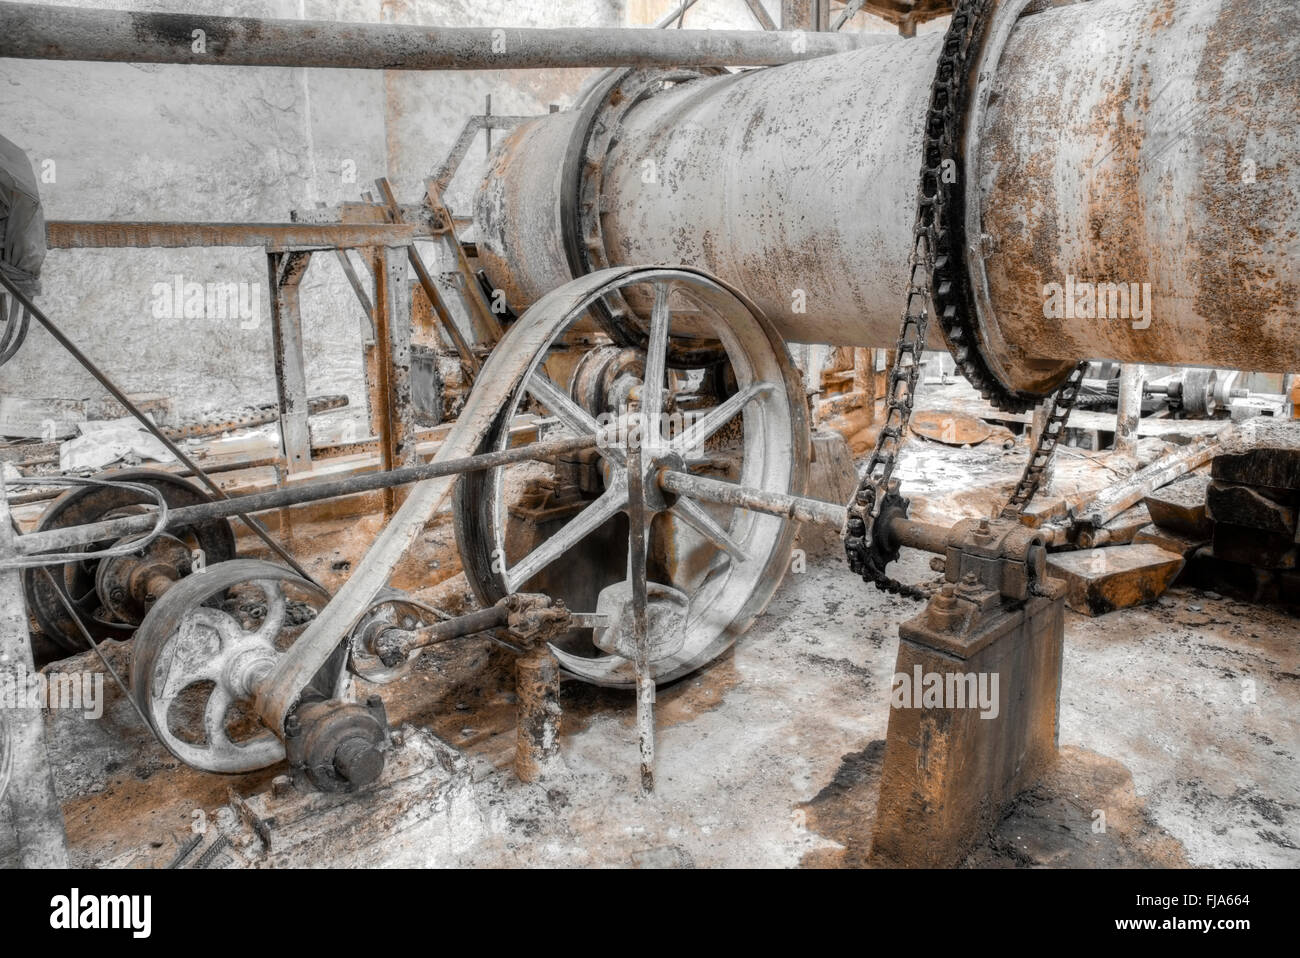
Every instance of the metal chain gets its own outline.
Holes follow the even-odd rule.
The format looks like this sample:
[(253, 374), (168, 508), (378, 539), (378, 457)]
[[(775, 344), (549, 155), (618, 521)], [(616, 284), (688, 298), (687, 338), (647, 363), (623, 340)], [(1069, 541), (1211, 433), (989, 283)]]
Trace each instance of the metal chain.
[(1075, 367), (1055, 394), (1048, 400), (1046, 420), (1016, 488), (1000, 513), (1003, 519), (1017, 519), (1022, 515), (1039, 488), (1060, 440), (1064, 436), (1066, 424), (1080, 394), (1084, 375), (1088, 366), (1088, 362), (1081, 362)]
[(947, 252), (952, 239), (950, 218), (954, 201), (960, 214), (960, 196), (955, 197), (944, 173), (946, 161), (957, 162), (968, 73), (968, 55), (988, 6), (987, 0), (958, 0), (944, 41), (932, 89), (923, 140), (923, 166), (917, 193), (917, 209), (909, 267), (908, 291), (894, 362), (887, 383), (885, 420), (849, 510), (845, 539), (846, 556), (853, 571), (881, 590), (920, 599), (927, 597), (925, 590), (896, 581), (885, 574), (886, 565), (897, 557), (897, 550), (888, 553), (872, 529), (885, 508), (905, 516), (908, 502), (899, 495), (897, 482), (892, 479), (913, 408), (927, 333), (932, 300), (939, 309), (945, 332), (957, 327), (957, 302), (951, 301), (960, 270), (960, 258)]

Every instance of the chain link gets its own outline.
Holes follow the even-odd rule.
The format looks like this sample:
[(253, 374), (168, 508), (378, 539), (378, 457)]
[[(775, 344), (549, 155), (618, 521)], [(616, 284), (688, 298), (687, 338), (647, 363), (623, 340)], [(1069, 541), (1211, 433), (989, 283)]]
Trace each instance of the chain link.
[(1007, 503), (1000, 512), (1003, 519), (1019, 519), (1039, 489), (1060, 440), (1064, 436), (1066, 424), (1080, 394), (1084, 375), (1088, 366), (1087, 362), (1081, 362), (1071, 372), (1066, 380), (1048, 402), (1047, 413), (1042, 429), (1020, 479)]
[[(884, 570), (898, 555), (898, 548), (889, 550), (875, 531), (884, 525), (881, 518), (907, 517), (908, 501), (900, 495), (898, 481), (893, 478), (912, 413), (932, 306), (957, 364), (968, 381), (997, 408), (1020, 412), (1035, 405), (1034, 397), (1008, 390), (995, 378), (979, 351), (962, 264), (962, 223), (965, 202), (963, 178), (945, 175), (961, 161), (962, 123), (971, 72), (971, 56), (977, 52), (982, 30), (991, 9), (990, 0), (957, 0), (937, 67), (924, 131), (923, 159), (909, 268), (907, 297), (894, 359), (887, 382), (885, 419), (850, 506), (844, 546), (851, 569), (881, 590), (923, 600), (928, 592), (890, 578)], [(1046, 422), (1020, 480), (1001, 514), (1003, 518), (1019, 519), (1039, 488), (1081, 390), (1086, 363), (1079, 363), (1050, 400)]]
[(893, 365), (887, 382), (885, 420), (852, 502), (846, 527), (845, 547), (850, 569), (881, 590), (920, 599), (928, 594), (922, 589), (896, 581), (885, 574), (887, 564), (897, 558), (897, 549), (888, 552), (873, 529), (884, 511), (906, 516), (907, 501), (900, 496), (893, 476), (912, 413), (933, 302), (945, 314), (945, 332), (956, 327), (957, 303), (950, 301), (962, 264), (947, 251), (952, 239), (951, 217), (954, 200), (960, 215), (960, 197), (952, 196), (952, 179), (944, 174), (959, 160), (960, 129), (969, 70), (967, 60), (981, 20), (988, 8), (988, 0), (958, 0), (944, 41), (931, 93), (924, 134), (922, 171), (917, 193), (917, 211), (910, 257), (907, 297)]

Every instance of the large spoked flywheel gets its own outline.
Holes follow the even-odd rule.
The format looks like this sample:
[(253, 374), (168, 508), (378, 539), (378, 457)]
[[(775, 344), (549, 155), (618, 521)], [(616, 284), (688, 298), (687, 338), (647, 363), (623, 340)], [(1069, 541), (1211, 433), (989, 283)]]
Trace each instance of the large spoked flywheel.
[[(600, 435), (596, 448), (552, 464), (532, 463), (463, 475), (457, 487), (455, 513), (458, 542), (469, 581), (484, 604), (513, 592), (544, 592), (576, 611), (599, 610), (601, 596), (628, 578), (629, 443), (639, 443), (648, 512), (647, 575), (655, 595), (686, 596), (684, 640), (649, 665), (657, 682), (668, 682), (705, 665), (727, 649), (766, 606), (789, 566), (794, 530), (788, 520), (662, 493), (655, 478), (660, 469), (685, 471), (772, 492), (803, 494), (807, 477), (809, 443), (805, 396), (782, 339), (751, 304), (717, 280), (697, 270), (647, 267), (610, 269), (584, 277), (584, 282), (605, 279), (595, 295), (581, 301), (556, 296), (558, 316), (532, 316), (547, 303), (541, 300), (520, 320), (550, 331), (533, 353), (522, 383), (477, 450), (483, 452), (507, 448), (513, 414), (531, 410), (556, 423), (559, 433)], [(601, 347), (574, 365), (562, 337), (596, 298), (617, 292), (648, 318), (647, 350)], [(567, 672), (599, 685), (629, 687), (636, 684), (631, 660), (598, 648), (591, 629), (576, 629), (552, 645)], [(701, 368), (669, 367), (673, 341), (720, 343), (726, 359)]]

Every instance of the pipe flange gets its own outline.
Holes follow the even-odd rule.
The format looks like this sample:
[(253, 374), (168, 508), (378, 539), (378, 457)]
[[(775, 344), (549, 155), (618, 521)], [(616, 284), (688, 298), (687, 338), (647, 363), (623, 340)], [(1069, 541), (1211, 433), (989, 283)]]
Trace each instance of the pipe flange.
[[(977, 56), (972, 67), (974, 87), (963, 119), (961, 153), (964, 163), (963, 217), (958, 232), (962, 246), (958, 251), (965, 265), (965, 282), (951, 284), (953, 295), (963, 300), (953, 311), (937, 300), (936, 307), (945, 341), (967, 380), (996, 407), (1019, 413), (1033, 407), (1057, 390), (1077, 365), (1077, 360), (1017, 372), (1010, 368), (1013, 352), (1001, 335), (989, 289), (985, 261), (992, 251), (984, 233), (979, 195), (981, 181), (980, 132), (1005, 48), (1015, 27), (1032, 0), (993, 0), (993, 9), (982, 18)], [(1012, 383), (1029, 379), (1040, 385), (1033, 389), (1019, 388)]]
[[(600, 199), (607, 154), (619, 136), (623, 119), (632, 109), (668, 86), (729, 72), (720, 68), (617, 68), (596, 83), (581, 104), (565, 156), (560, 189), (560, 226), (568, 266), (574, 279), (613, 266), (606, 254), (600, 212)], [(592, 302), (590, 312), (616, 345), (646, 350), (649, 335), (642, 330), (637, 314), (620, 291), (613, 291)], [(725, 359), (726, 353), (720, 344), (670, 339), (668, 357), (671, 366), (690, 368), (711, 365)]]

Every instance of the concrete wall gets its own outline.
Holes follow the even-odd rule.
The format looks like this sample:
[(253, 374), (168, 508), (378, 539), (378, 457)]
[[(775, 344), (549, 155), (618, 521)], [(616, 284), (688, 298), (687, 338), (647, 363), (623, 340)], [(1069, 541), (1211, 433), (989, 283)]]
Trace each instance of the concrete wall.
[[(444, 157), (468, 116), (481, 112), (490, 94), (494, 113), (545, 113), (551, 103), (566, 108), (590, 71), (576, 70), (426, 73), (141, 65), (0, 60), (0, 132), (26, 150), (38, 170), (47, 219), (226, 221), (287, 221), (291, 210), (355, 199), (379, 176), (388, 175), (402, 201), (418, 201), (424, 179)], [(168, 393), (179, 419), (274, 401), (264, 254), (259, 250), (51, 250), (44, 267), (39, 304), (128, 393)], [(79, 0), (71, 4), (151, 10), (199, 9), (227, 15), (453, 25), (610, 26), (651, 23), (677, 4), (674, 0), (201, 0)], [(365, 404), (361, 346), (362, 314), (333, 256), (316, 256), (303, 284), (303, 303), (309, 394), (346, 393), (359, 416)], [(41, 330), (34, 327), (21, 353), (0, 371), (0, 395), (40, 398), (99, 398), (102, 390)], [(248, 282), (258, 310), (252, 318), (157, 318), (157, 284), (171, 285), (178, 274), (187, 283)], [(744, 0), (701, 0), (686, 16), (691, 28), (754, 28), (756, 24)], [(482, 141), (475, 144), (449, 195), (453, 210), (465, 210), (486, 158)], [(779, 19), (779, 0), (764, 0), (770, 14)]]

